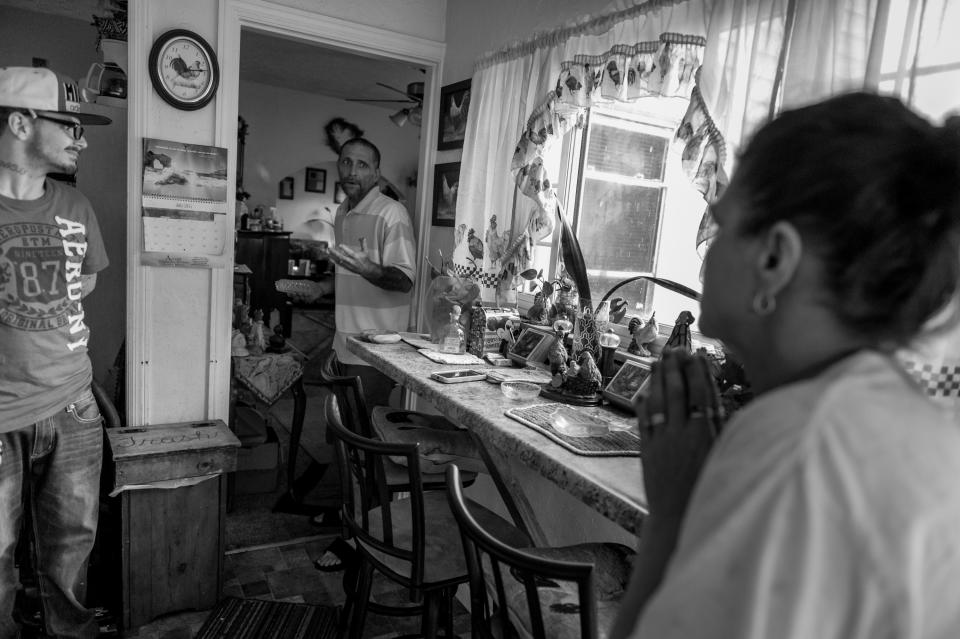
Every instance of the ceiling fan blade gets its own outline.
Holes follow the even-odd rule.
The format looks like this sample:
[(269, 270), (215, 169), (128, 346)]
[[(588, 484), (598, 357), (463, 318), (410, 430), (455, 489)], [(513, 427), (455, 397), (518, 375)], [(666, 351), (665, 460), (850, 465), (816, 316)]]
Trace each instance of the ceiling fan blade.
[(391, 99), (369, 99), (347, 98), (343, 98), (347, 101), (364, 102), (378, 102), (401, 103), (417, 103), (413, 100)]
[(410, 100), (416, 100), (405, 91), (395, 88), (380, 82), (376, 82), (377, 85), (405, 96)]

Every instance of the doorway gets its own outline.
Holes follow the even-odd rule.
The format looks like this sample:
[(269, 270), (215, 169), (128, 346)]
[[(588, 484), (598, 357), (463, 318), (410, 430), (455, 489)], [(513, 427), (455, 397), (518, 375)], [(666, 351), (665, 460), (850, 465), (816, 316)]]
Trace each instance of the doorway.
[[(366, 134), (383, 150), (385, 164), (390, 162), (388, 145), (380, 145), (376, 137), (391, 129), (413, 131), (414, 125), (409, 120), (401, 127), (393, 116), (402, 104), (347, 102), (347, 96), (394, 97), (392, 90), (379, 87), (377, 81), (403, 91), (412, 81), (424, 82), (420, 127), (417, 131), (415, 170), (389, 168), (408, 195), (406, 205), (417, 236), (418, 264), (422, 263), (428, 237), (430, 215), (427, 195), (432, 192), (432, 164), (436, 138), (440, 68), (445, 47), (442, 43), (290, 9), (271, 3), (251, 1), (237, 2), (226, 0), (222, 6), (219, 32), (222, 39), (223, 76), (241, 78), (239, 83), (223, 87), (221, 94), (220, 139), (235, 147), (237, 116), (244, 115), (250, 126), (244, 158), (244, 189), (248, 191), (259, 171), (253, 153), (253, 124), (240, 109), (242, 87), (251, 87), (243, 77), (241, 63), (247, 46), (278, 48), (330, 61), (326, 65), (322, 62), (297, 69), (284, 58), (268, 55), (260, 59), (260, 71), (272, 76), (271, 83), (281, 82), (277, 78), (299, 74), (299, 79), (292, 79), (294, 88), (283, 88), (278, 91), (297, 92), (297, 87), (320, 80), (324, 84), (305, 93), (338, 102), (346, 114), (360, 113), (361, 106), (378, 114), (363, 117), (370, 120)], [(296, 203), (296, 196), (311, 197), (318, 194), (305, 191), (307, 169), (326, 171), (325, 190), (332, 200), (335, 193), (335, 172), (297, 159), (289, 170), (297, 174), (287, 176), (287, 169), (273, 168), (283, 174), (263, 170), (263, 193), (281, 204)], [(301, 138), (324, 157), (334, 162), (336, 156), (324, 146), (321, 131), (327, 120), (318, 118)], [(411, 307), (411, 323), (415, 323), (424, 287), (422, 277), (417, 277)], [(294, 200), (280, 200), (281, 181), (292, 176)], [(260, 76), (255, 84), (271, 86)], [(300, 171), (304, 171), (304, 180), (296, 180)], [(338, 76), (345, 68), (356, 70)]]

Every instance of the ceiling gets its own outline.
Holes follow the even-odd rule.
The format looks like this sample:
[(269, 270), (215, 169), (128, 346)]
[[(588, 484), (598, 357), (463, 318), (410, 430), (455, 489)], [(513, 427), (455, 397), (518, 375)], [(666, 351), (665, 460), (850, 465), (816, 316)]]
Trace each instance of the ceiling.
[(404, 92), (409, 82), (424, 82), (426, 75), (418, 66), (399, 61), (365, 56), (243, 28), (241, 34), (240, 79), (305, 92), (341, 98), (361, 98), (395, 100), (391, 102), (370, 102), (365, 104), (395, 111), (405, 106), (404, 96), (376, 84), (380, 82)]

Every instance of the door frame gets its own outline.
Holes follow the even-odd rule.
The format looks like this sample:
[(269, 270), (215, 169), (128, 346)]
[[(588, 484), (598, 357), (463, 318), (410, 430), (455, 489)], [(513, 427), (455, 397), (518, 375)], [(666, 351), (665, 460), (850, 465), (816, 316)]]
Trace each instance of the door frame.
[[(228, 154), (229, 198), (235, 198), (236, 154), (236, 124), (239, 111), (239, 63), (242, 27), (362, 55), (394, 59), (415, 64), (426, 70), (418, 166), (418, 180), (415, 207), (411, 212), (417, 238), (417, 264), (423, 264), (429, 243), (431, 194), (433, 189), (433, 169), (438, 134), (440, 81), (446, 45), (441, 42), (308, 12), (262, 0), (220, 0), (218, 22), (218, 54), (220, 58), (222, 82), (217, 102), (218, 139), (224, 141), (230, 150)], [(423, 289), (418, 276), (414, 281), (409, 325), (416, 325)]]

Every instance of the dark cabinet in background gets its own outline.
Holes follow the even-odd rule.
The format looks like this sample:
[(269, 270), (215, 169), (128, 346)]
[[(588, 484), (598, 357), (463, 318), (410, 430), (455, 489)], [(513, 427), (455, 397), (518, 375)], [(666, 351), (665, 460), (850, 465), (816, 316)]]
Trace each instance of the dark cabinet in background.
[(282, 309), (286, 296), (275, 289), (275, 281), (287, 277), (290, 232), (278, 231), (257, 231), (237, 230), (235, 262), (249, 267), (252, 272), (250, 279), (250, 311), (260, 308), (264, 313), (264, 322), (269, 328), (273, 309)]

